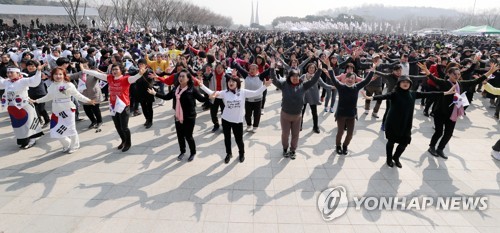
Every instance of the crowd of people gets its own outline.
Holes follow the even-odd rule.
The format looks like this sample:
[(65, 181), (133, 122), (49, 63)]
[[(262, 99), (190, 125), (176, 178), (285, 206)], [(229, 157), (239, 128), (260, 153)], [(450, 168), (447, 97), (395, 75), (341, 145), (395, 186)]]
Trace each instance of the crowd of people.
[[(43, 134), (43, 129), (50, 125), (50, 137), (60, 139), (63, 153), (73, 153), (80, 148), (76, 123), (82, 119), (79, 115), (81, 105), (90, 122), (88, 128), (98, 130), (105, 120), (101, 115), (100, 104), (108, 101), (113, 123), (122, 142), (116, 147), (125, 153), (133, 144), (133, 136), (128, 127), (129, 116), (143, 115), (145, 119), (144, 128), (152, 128), (154, 120), (153, 107), (156, 98), (162, 106), (165, 100), (172, 100), (175, 125), (180, 152), (178, 160), (184, 159), (187, 141), (190, 154), (187, 160), (192, 161), (196, 154), (196, 144), (193, 135), (198, 110), (196, 101), (201, 102), (203, 110), (210, 110), (214, 134), (222, 128), (226, 150), (225, 164), (232, 159), (231, 138), (233, 134), (238, 148), (239, 162), (245, 161), (244, 132), (257, 133), (265, 105), (268, 88), (272, 83), (282, 95), (280, 121), (282, 134), (281, 138), (284, 158), (295, 159), (300, 133), (303, 129), (303, 117), (308, 105), (312, 114), (314, 133), (320, 133), (317, 106), (324, 105), (324, 111), (334, 114), (338, 126), (335, 141), (337, 155), (347, 155), (355, 128), (355, 122), (361, 114), (369, 115), (372, 100), (376, 101), (371, 117), (377, 118), (382, 99), (386, 102), (386, 110), (381, 121), (381, 127), (387, 139), (387, 165), (401, 167), (400, 157), (411, 140), (412, 121), (418, 98), (425, 107), (422, 115), (433, 117), (435, 131), (429, 143), (429, 153), (447, 160), (444, 150), (452, 137), (455, 125), (469, 111), (468, 106), (475, 98), (489, 98), (494, 118), (499, 119), (500, 103), (499, 93), (500, 83), (499, 63), (500, 43), (497, 38), (448, 36), (422, 37), (406, 35), (345, 34), (318, 32), (225, 31), (213, 28), (189, 30), (178, 28), (163, 32), (103, 31), (96, 29), (76, 29), (69, 27), (45, 27), (41, 33), (14, 34), (7, 25), (2, 25), (1, 40), (0, 86), (3, 106), (7, 108), (18, 145), (25, 149), (32, 147)], [(358, 112), (357, 103), (360, 95), (365, 97), (364, 112)], [(492, 156), (500, 160), (500, 140), (493, 148)], [(52, 101), (50, 118), (44, 103)]]

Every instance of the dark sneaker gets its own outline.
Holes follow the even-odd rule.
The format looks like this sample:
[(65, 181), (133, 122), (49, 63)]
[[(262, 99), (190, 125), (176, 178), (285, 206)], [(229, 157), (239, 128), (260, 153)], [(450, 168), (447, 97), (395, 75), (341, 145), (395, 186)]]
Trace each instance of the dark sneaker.
[(216, 132), (220, 127), (218, 124), (216, 126), (215, 124), (212, 130), (212, 132)]
[(290, 159), (295, 160), (296, 156), (296, 155), (295, 151), (290, 151), (289, 155)]
[(342, 149), (342, 153), (343, 155), (347, 155), (348, 153), (348, 151), (347, 146), (343, 146)]
[(289, 153), (286, 148), (285, 150), (284, 148), (283, 153), (283, 157), (288, 158), (289, 157)]
[(240, 164), (241, 163), (243, 163), (245, 159), (245, 158), (244, 154), (240, 154), (239, 157)]
[(181, 153), (177, 158), (178, 161), (181, 161), (183, 159), (184, 155), (184, 153)]
[(436, 149), (436, 154), (440, 157), (442, 157), (444, 159), (448, 159), (448, 157), (444, 154), (443, 150), (439, 149), (437, 151)]
[(193, 160), (195, 156), (195, 154), (191, 154), (188, 159), (188, 162), (194, 161)]
[(434, 156), (437, 157), (438, 155), (434, 147), (429, 147), (428, 152)]
[(231, 154), (227, 154), (224, 160), (224, 161), (227, 165), (229, 163), (231, 158), (232, 158), (232, 155)]

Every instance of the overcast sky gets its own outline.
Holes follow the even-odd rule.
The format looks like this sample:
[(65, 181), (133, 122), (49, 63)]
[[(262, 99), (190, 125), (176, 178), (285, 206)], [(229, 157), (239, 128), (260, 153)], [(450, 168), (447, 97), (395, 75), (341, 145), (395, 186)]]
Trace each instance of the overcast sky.
[[(415, 1), (387, 0), (370, 1), (364, 0), (271, 0), (259, 0), (259, 19), (261, 25), (270, 24), (274, 18), (281, 16), (293, 16), (302, 17), (309, 15), (316, 14), (317, 12), (331, 8), (360, 6), (364, 4), (383, 4), (386, 6), (413, 6), (445, 8), (471, 12), (474, 5), (474, 0), (419, 0)], [(252, 0), (188, 0), (198, 5), (206, 7), (219, 14), (232, 17), (233, 23), (247, 25), (250, 23), (251, 13), (251, 8)], [(493, 8), (500, 8), (500, 0), (476, 0), (476, 12), (486, 9)], [(257, 0), (254, 0), (254, 9), (257, 1)]]

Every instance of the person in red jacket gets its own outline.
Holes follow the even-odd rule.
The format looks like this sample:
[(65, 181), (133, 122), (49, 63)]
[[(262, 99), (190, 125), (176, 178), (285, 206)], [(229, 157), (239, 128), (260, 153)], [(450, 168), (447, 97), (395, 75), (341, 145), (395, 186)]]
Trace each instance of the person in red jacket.
[(139, 73), (134, 76), (125, 75), (125, 67), (121, 64), (116, 63), (112, 65), (111, 69), (112, 73), (110, 75), (92, 70), (82, 70), (82, 72), (108, 82), (109, 89), (110, 107), (112, 118), (116, 129), (122, 141), (118, 148), (124, 152), (128, 151), (131, 146), (131, 134), (128, 127), (130, 98), (129, 93), (130, 85), (143, 76), (146, 71), (145, 67), (140, 68)]
[[(430, 73), (439, 78), (444, 79), (446, 74), (446, 69), (448, 62), (448, 57), (442, 55), (439, 59), (438, 63), (431, 65), (429, 69)], [(423, 112), (424, 116), (428, 117), (433, 115), (433, 113), (429, 114), (429, 110), (432, 105), (435, 101), (435, 97), (430, 96), (426, 98), (425, 107)], [(428, 92), (432, 92), (437, 91), (439, 90), (436, 84), (431, 79), (427, 79)]]

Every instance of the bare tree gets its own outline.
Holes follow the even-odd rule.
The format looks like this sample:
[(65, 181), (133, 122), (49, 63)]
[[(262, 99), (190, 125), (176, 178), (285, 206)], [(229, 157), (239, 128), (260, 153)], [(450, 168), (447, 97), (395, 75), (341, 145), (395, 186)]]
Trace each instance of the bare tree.
[(97, 7), (99, 17), (100, 21), (101, 19), (102, 25), (107, 31), (109, 29), (115, 18), (113, 6), (103, 5), (105, 4), (101, 2)]
[(153, 1), (145, 0), (141, 0), (139, 3), (140, 7), (137, 7), (137, 11), (136, 15), (139, 26), (145, 28), (147, 31), (147, 29), (150, 25), (153, 18)]
[(126, 27), (131, 25), (135, 16), (134, 14), (137, 7), (137, 3), (133, 0), (112, 0), (114, 11), (115, 16), (118, 23), (122, 28), (126, 28)]
[(86, 12), (87, 3), (84, 3), (83, 10), (83, 14), (79, 20), (79, 18), (80, 0), (60, 0), (61, 5), (62, 5), (68, 14), (68, 18), (69, 17), (71, 22), (75, 27), (79, 28), (80, 23), (82, 22), (85, 16)]
[(497, 26), (500, 19), (500, 9), (496, 8), (498, 9), (490, 9), (486, 11), (479, 15), (478, 16), (482, 18), (482, 21), (484, 21), (484, 24), (494, 27), (496, 27)]

